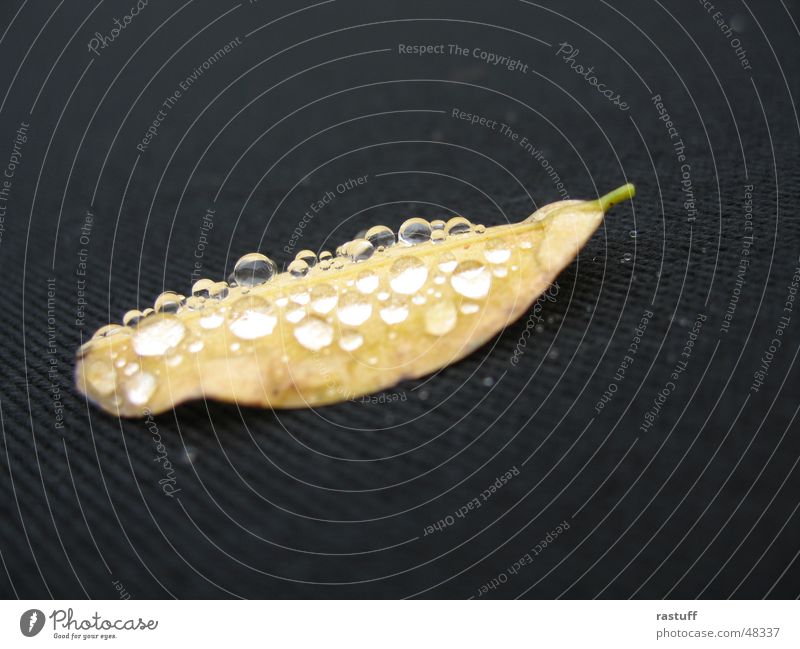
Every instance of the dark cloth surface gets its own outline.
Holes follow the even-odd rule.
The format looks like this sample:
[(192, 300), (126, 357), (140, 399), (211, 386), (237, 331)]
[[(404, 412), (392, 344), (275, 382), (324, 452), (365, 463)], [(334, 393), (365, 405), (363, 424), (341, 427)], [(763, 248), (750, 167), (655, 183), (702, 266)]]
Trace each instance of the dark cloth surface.
[[(0, 591), (5, 597), (117, 598), (116, 581), (134, 598), (279, 597), (615, 598), (798, 597), (798, 340), (800, 305), (789, 301), (799, 254), (798, 3), (682, 2), (497, 2), (151, 3), (127, 20), (133, 1), (62, 5), (8, 1), (1, 6), (0, 166), (9, 171), (0, 245), (2, 396)], [(240, 254), (260, 249), (285, 265), (291, 249), (332, 247), (373, 223), (396, 227), (407, 217), (460, 213), (487, 226), (517, 220), (555, 199), (594, 197), (630, 180), (638, 186), (635, 202), (617, 207), (544, 301), (473, 355), (426, 380), (403, 383), (379, 398), (305, 411), (274, 412), (195, 402), (148, 422), (112, 418), (86, 402), (73, 388), (74, 351), (98, 327), (146, 305), (164, 288), (187, 292), (197, 262), (204, 276), (224, 278)], [(165, 496), (153, 434), (157, 429), (175, 470), (175, 497)], [(293, 243), (292, 234), (306, 211), (330, 189), (336, 194)], [(400, 45), (443, 45), (438, 54), (400, 53)], [(495, 128), (454, 116), (454, 109), (498, 122)], [(339, 194), (336, 185), (361, 175), (368, 181)], [(481, 495), (509, 471), (512, 476), (487, 498)], [(207, 210), (213, 210), (213, 228), (202, 230)], [(520, 363), (510, 362), (522, 339)]]

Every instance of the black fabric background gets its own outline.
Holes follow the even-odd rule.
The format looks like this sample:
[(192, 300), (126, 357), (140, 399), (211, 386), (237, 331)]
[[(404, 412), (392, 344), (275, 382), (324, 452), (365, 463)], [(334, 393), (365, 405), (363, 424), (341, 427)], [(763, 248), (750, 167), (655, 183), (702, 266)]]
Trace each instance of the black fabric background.
[[(304, 10), (301, 3), (151, 2), (98, 57), (86, 50), (94, 31), (107, 33), (133, 1), (59, 4), (50, 1), (0, 7), (1, 165), (6, 166), (21, 121), (30, 125), (9, 195), (1, 246), (2, 459), (1, 592), (5, 597), (117, 598), (116, 581), (134, 598), (285, 597), (607, 598), (798, 597), (798, 313), (797, 305), (759, 393), (749, 389), (781, 317), (800, 251), (798, 218), (798, 4), (719, 1), (716, 8), (734, 27), (753, 70), (743, 69), (727, 36), (698, 2), (328, 2)], [(143, 421), (118, 421), (86, 403), (72, 387), (73, 352), (96, 328), (150, 302), (163, 289), (188, 290), (203, 213), (217, 210), (202, 261), (204, 275), (223, 278), (239, 255), (260, 248), (285, 265), (284, 247), (309, 203), (349, 177), (369, 174), (368, 183), (335, 199), (308, 227), (298, 247), (330, 248), (369, 224), (399, 225), (407, 216), (460, 213), (488, 225), (519, 219), (561, 196), (542, 165), (500, 133), (452, 118), (453, 107), (506, 122), (541, 149), (573, 198), (590, 198), (630, 180), (639, 188), (635, 202), (615, 208), (600, 231), (561, 276), (517, 367), (508, 362), (527, 324), (524, 317), (471, 357), (428, 379), (399, 385), (388, 403), (347, 403), (314, 411), (269, 412), (216, 403), (192, 403), (155, 419), (177, 474), (177, 497), (163, 495), (152, 436)], [(198, 79), (169, 113), (145, 153), (135, 150), (166, 96), (214, 51), (239, 35), (243, 42)], [(530, 66), (525, 74), (471, 57), (400, 55), (397, 44), (456, 43), (520, 59)], [(676, 363), (698, 312), (707, 317), (684, 374), (649, 432), (638, 428)], [(753, 184), (754, 247), (729, 333), (720, 333), (741, 258), (745, 185)], [(673, 143), (650, 98), (659, 93), (686, 147), (698, 218), (689, 223)], [(598, 415), (593, 406), (609, 385), (646, 308), (654, 312), (633, 363), (610, 404)], [(580, 49), (577, 58), (630, 105), (628, 112), (615, 108), (555, 54), (562, 41)], [(520, 473), (477, 510), (432, 535), (423, 532), (481, 493), (512, 466)], [(88, 248), (86, 324), (75, 326), (78, 251)], [(520, 570), (508, 569), (566, 519), (570, 526)], [(54, 354), (48, 353), (48, 278), (55, 278)], [(79, 241), (87, 209), (96, 217), (88, 246)], [(64, 428), (55, 427), (54, 389), (64, 405)]]

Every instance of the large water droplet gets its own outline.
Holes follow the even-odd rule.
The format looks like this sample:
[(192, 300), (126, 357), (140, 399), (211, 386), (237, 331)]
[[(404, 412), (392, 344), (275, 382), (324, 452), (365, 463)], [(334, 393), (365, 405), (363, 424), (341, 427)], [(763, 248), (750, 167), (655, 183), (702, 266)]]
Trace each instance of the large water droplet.
[(491, 274), (485, 265), (475, 260), (467, 260), (458, 264), (454, 270), (450, 280), (452, 286), (455, 291), (464, 296), (470, 298), (483, 298), (488, 294), (492, 279)]
[(356, 286), (358, 290), (366, 294), (370, 294), (375, 291), (379, 284), (379, 276), (375, 273), (371, 271), (364, 271), (358, 275), (356, 279)]
[(288, 267), (288, 271), (293, 277), (298, 278), (302, 278), (309, 272), (310, 268), (307, 262), (301, 259), (296, 259), (290, 263)]
[(379, 312), (382, 320), (390, 325), (400, 323), (407, 319), (409, 313), (408, 300), (401, 295), (393, 295), (389, 301), (382, 305)]
[(336, 305), (338, 298), (337, 290), (332, 286), (328, 284), (318, 284), (311, 289), (310, 301), (312, 309), (318, 313), (325, 314), (331, 311)]
[(169, 314), (157, 314), (143, 321), (136, 330), (132, 340), (134, 351), (141, 356), (157, 356), (162, 355), (171, 348), (179, 344), (186, 332), (186, 327), (176, 316)]
[(390, 285), (395, 292), (407, 295), (411, 295), (420, 289), (424, 284), (427, 278), (428, 273), (427, 268), (423, 262), (418, 258), (413, 256), (404, 256), (397, 259), (390, 268)]
[(240, 286), (250, 287), (259, 285), (267, 282), (271, 280), (277, 272), (277, 265), (265, 255), (258, 253), (249, 253), (240, 258), (237, 262), (234, 268), (234, 275), (236, 283)]
[(416, 245), (429, 241), (431, 236), (431, 226), (427, 221), (421, 218), (415, 217), (405, 221), (401, 226), (398, 235), (398, 239), (403, 243), (407, 245)]
[(317, 351), (330, 345), (333, 339), (334, 331), (332, 326), (324, 320), (314, 316), (310, 316), (297, 325), (294, 330), (294, 338), (304, 347), (313, 351)]
[(154, 393), (157, 386), (157, 382), (156, 377), (149, 373), (141, 372), (129, 378), (125, 384), (125, 393), (128, 400), (131, 404), (138, 406), (142, 406), (146, 404)]
[(448, 236), (453, 236), (470, 233), (472, 230), (472, 225), (469, 220), (461, 216), (457, 216), (448, 220), (445, 227), (445, 230)]
[(171, 313), (176, 313), (180, 308), (183, 297), (172, 291), (167, 291), (160, 294), (155, 300), (154, 307), (156, 312)]
[(340, 321), (344, 324), (352, 326), (357, 326), (365, 322), (370, 316), (372, 312), (372, 305), (370, 299), (359, 293), (350, 291), (340, 297), (337, 313)]
[(232, 306), (228, 327), (233, 334), (242, 339), (251, 340), (263, 337), (271, 334), (277, 323), (277, 312), (273, 305), (264, 299), (256, 296), (245, 296), (236, 301)]
[(395, 244), (395, 235), (391, 229), (382, 225), (377, 225), (369, 229), (365, 234), (365, 239), (375, 248), (382, 247), (387, 248)]
[(454, 304), (449, 300), (441, 300), (430, 305), (424, 310), (425, 326), (426, 331), (432, 335), (439, 336), (445, 335), (455, 328), (457, 321), (457, 313)]

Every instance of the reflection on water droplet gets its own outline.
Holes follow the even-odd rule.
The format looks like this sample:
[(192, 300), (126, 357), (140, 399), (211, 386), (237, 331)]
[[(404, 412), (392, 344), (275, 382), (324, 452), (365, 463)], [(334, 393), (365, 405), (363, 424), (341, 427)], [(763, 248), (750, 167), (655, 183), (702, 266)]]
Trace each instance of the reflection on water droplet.
[(463, 234), (469, 234), (472, 230), (472, 224), (465, 218), (461, 216), (457, 216), (448, 220), (445, 227), (445, 230), (448, 236), (455, 236)]
[(363, 336), (358, 331), (350, 330), (342, 330), (339, 342), (340, 347), (346, 351), (353, 351), (359, 348), (363, 344), (364, 340)]
[(476, 313), (479, 311), (480, 307), (478, 304), (470, 302), (462, 302), (460, 309), (462, 313), (468, 315)]
[(508, 268), (504, 266), (493, 266), (492, 272), (495, 277), (502, 278), (508, 276)]
[(483, 298), (488, 294), (491, 283), (491, 275), (486, 266), (479, 262), (474, 260), (467, 260), (458, 264), (454, 270), (450, 280), (454, 290), (465, 297), (472, 298)]
[(168, 314), (157, 314), (143, 321), (137, 329), (133, 337), (133, 347), (136, 353), (141, 356), (156, 356), (161, 355), (171, 348), (177, 345), (184, 337), (186, 330), (185, 326), (176, 316)]
[(405, 221), (401, 226), (398, 235), (398, 239), (403, 243), (407, 245), (415, 245), (423, 243), (429, 240), (431, 236), (431, 228), (429, 223), (421, 218), (415, 217)]
[(177, 366), (182, 362), (183, 358), (181, 355), (172, 355), (167, 357), (167, 365), (171, 367)]
[(126, 376), (131, 376), (137, 372), (138, 372), (140, 368), (139, 364), (134, 362), (127, 365), (123, 371)]
[(417, 293), (419, 294), (415, 294), (412, 298), (412, 303), (416, 305), (422, 305), (426, 303), (426, 297), (422, 294)]
[(236, 283), (240, 286), (250, 287), (260, 285), (271, 280), (277, 272), (277, 266), (274, 261), (262, 254), (258, 253), (251, 253), (245, 255), (238, 260), (234, 268), (234, 275)]
[(293, 277), (298, 278), (304, 277), (309, 271), (309, 265), (304, 261), (300, 259), (296, 259), (290, 263), (288, 267), (288, 271)]
[(325, 314), (331, 311), (336, 305), (338, 297), (336, 289), (332, 286), (328, 284), (319, 284), (312, 288), (310, 297), (312, 309), (321, 314)]
[(455, 328), (457, 321), (457, 314), (454, 304), (449, 300), (442, 300), (429, 305), (424, 312), (426, 331), (432, 335), (439, 336), (445, 335)]
[(199, 352), (203, 349), (204, 345), (203, 341), (198, 339), (198, 340), (193, 341), (186, 347), (190, 353), (195, 353)]
[(145, 405), (154, 393), (157, 386), (157, 380), (152, 374), (141, 372), (129, 378), (125, 384), (125, 393), (128, 400), (131, 404), (139, 406)]
[(427, 268), (423, 262), (418, 258), (413, 256), (404, 256), (397, 259), (390, 268), (390, 285), (395, 292), (407, 295), (411, 295), (420, 289), (424, 284), (427, 278), (428, 273)]
[(236, 336), (242, 339), (251, 340), (263, 337), (271, 334), (277, 323), (277, 313), (272, 304), (262, 298), (255, 296), (247, 296), (241, 298), (234, 303), (230, 314), (228, 328)]
[(372, 304), (370, 300), (359, 293), (353, 292), (349, 292), (343, 295), (339, 301), (338, 309), (337, 313), (340, 321), (346, 325), (357, 326), (366, 321), (372, 313)]
[(387, 248), (395, 244), (395, 236), (391, 229), (382, 225), (377, 225), (366, 231), (365, 238), (373, 247), (378, 248), (380, 247)]
[(358, 275), (356, 279), (356, 286), (358, 290), (366, 294), (370, 294), (377, 289), (379, 282), (379, 278), (376, 273), (369, 271), (364, 271)]
[(306, 312), (305, 308), (301, 307), (289, 308), (285, 313), (285, 317), (288, 322), (295, 324), (299, 322), (306, 316)]
[(294, 328), (294, 338), (304, 347), (312, 351), (317, 351), (330, 345), (333, 339), (334, 331), (331, 325), (318, 317), (310, 316)]
[(407, 299), (399, 295), (395, 295), (384, 305), (381, 306), (379, 314), (382, 320), (388, 324), (397, 324), (406, 320), (409, 314), (409, 309)]

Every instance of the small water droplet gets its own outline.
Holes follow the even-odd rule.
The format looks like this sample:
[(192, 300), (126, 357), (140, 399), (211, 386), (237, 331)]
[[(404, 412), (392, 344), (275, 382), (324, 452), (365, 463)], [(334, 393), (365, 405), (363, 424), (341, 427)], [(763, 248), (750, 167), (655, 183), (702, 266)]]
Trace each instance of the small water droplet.
[(202, 350), (204, 346), (204, 342), (199, 339), (193, 341), (187, 346), (187, 350), (191, 353), (197, 353)]
[(445, 230), (448, 236), (455, 236), (465, 234), (472, 232), (472, 225), (469, 220), (461, 216), (457, 216), (448, 220), (445, 227)]
[(123, 325), (128, 326), (135, 326), (141, 320), (142, 316), (142, 312), (136, 309), (133, 309), (126, 312), (123, 317)]
[(446, 224), (444, 220), (438, 219), (430, 222), (430, 223), (432, 230), (444, 230), (446, 226)]
[(156, 312), (175, 313), (179, 310), (183, 299), (183, 297), (172, 291), (167, 291), (160, 294), (155, 300), (154, 307)]
[(224, 316), (221, 312), (217, 310), (204, 315), (199, 318), (198, 322), (201, 328), (206, 329), (213, 329), (222, 325), (224, 321)]
[(428, 306), (424, 312), (425, 328), (428, 333), (435, 336), (441, 336), (446, 334), (453, 330), (457, 323), (457, 313), (454, 304), (449, 300), (441, 300)]
[(482, 234), (486, 232), (486, 228), (483, 224), (478, 224), (474, 226), (474, 232), (478, 234)]
[(390, 325), (400, 323), (407, 319), (409, 313), (409, 309), (407, 299), (399, 294), (391, 297), (387, 303), (380, 308), (380, 316), (383, 321)]
[(623, 256), (620, 261), (623, 263), (627, 263), (631, 261), (632, 259), (632, 254), (627, 252), (623, 254)]
[(318, 313), (325, 314), (331, 311), (336, 305), (338, 298), (337, 290), (329, 284), (324, 283), (314, 286), (311, 291), (310, 298), (311, 308)]
[(354, 330), (342, 330), (339, 345), (344, 351), (353, 351), (361, 347), (364, 341), (362, 334)]
[(492, 269), (492, 273), (495, 277), (502, 278), (506, 277), (508, 274), (508, 268), (504, 266), (494, 266)]
[(364, 238), (375, 248), (383, 247), (384, 249), (390, 247), (395, 244), (395, 235), (391, 229), (382, 225), (377, 225), (366, 231)]
[(504, 238), (488, 240), (484, 249), (484, 256), (491, 264), (501, 264), (507, 262), (511, 255), (511, 243)]
[(313, 251), (305, 249), (307, 250), (302, 250), (295, 255), (295, 260), (302, 261), (308, 265), (309, 267), (313, 267), (317, 262), (317, 255)]
[(492, 377), (485, 377), (482, 382), (484, 386), (489, 387), (493, 386), (494, 384), (494, 378)]
[(138, 406), (145, 405), (154, 393), (157, 386), (157, 382), (156, 377), (149, 373), (141, 372), (129, 378), (125, 384), (125, 393), (128, 400), (131, 404)]
[(370, 294), (376, 290), (379, 284), (379, 276), (375, 273), (371, 271), (364, 271), (358, 275), (355, 283), (358, 290), (366, 294)]
[(298, 278), (302, 278), (309, 272), (310, 268), (308, 264), (304, 260), (296, 259), (290, 263), (288, 267), (288, 271), (293, 277)]
[(374, 245), (368, 240), (362, 238), (360, 239), (356, 239), (346, 244), (345, 249), (345, 253), (350, 260), (357, 263), (365, 261), (371, 257), (375, 251)]
[(491, 285), (491, 274), (483, 263), (473, 260), (467, 260), (458, 264), (454, 270), (450, 280), (452, 286), (455, 291), (465, 297), (476, 299), (485, 297), (488, 293)]
[(431, 228), (429, 223), (421, 218), (415, 217), (405, 221), (401, 226), (398, 235), (398, 239), (403, 243), (407, 245), (416, 245), (429, 241), (431, 236)]
[(274, 261), (262, 254), (258, 253), (249, 253), (240, 258), (237, 262), (234, 268), (234, 275), (236, 283), (240, 286), (250, 287), (260, 285), (269, 281), (274, 277), (277, 272), (277, 266)]
[(340, 321), (344, 324), (352, 326), (357, 326), (363, 323), (369, 318), (372, 313), (372, 305), (371, 300), (359, 293), (353, 292), (349, 292), (340, 298), (337, 313)]
[(433, 230), (431, 236), (431, 241), (434, 243), (443, 243), (447, 238), (447, 236), (443, 230)]
[(287, 310), (285, 314), (285, 317), (288, 322), (295, 324), (301, 321), (306, 315), (306, 309), (302, 307), (295, 307)]
[(167, 357), (167, 365), (170, 367), (176, 367), (182, 362), (183, 358), (180, 354), (174, 354), (176, 355), (171, 355)]
[(127, 365), (123, 371), (126, 376), (131, 376), (137, 372), (138, 372), (140, 368), (139, 364), (134, 362)]
[(412, 303), (419, 306), (420, 305), (424, 305), (427, 301), (426, 297), (422, 294), (417, 293), (419, 294), (415, 294), (412, 298)]
[(410, 295), (418, 291), (424, 284), (428, 275), (427, 266), (418, 258), (410, 255), (398, 258), (393, 264), (390, 269), (390, 285), (395, 292), (407, 295)]
[(630, 238), (635, 239), (637, 238), (638, 234), (637, 230), (633, 229), (629, 231), (629, 234)]
[(209, 297), (211, 289), (214, 285), (214, 281), (210, 279), (200, 279), (193, 284), (191, 291), (193, 297), (202, 298), (204, 299)]
[(463, 302), (460, 307), (460, 310), (463, 314), (468, 315), (476, 313), (479, 311), (480, 307), (477, 303), (467, 302)]
[(456, 258), (454, 254), (448, 251), (443, 253), (438, 259), (437, 264), (439, 270), (445, 273), (449, 273), (453, 271), (458, 263)]
[(319, 254), (319, 260), (320, 262), (324, 261), (328, 261), (332, 260), (333, 256), (329, 251), (324, 251)]
[(294, 330), (294, 337), (302, 346), (312, 351), (318, 351), (330, 345), (333, 339), (334, 331), (332, 326), (324, 320), (314, 316), (310, 316), (297, 325)]
[(240, 339), (251, 340), (271, 335), (277, 323), (277, 315), (275, 307), (264, 299), (257, 296), (247, 296), (239, 299), (232, 305), (228, 327), (231, 332)]
[(142, 322), (137, 329), (132, 340), (134, 351), (141, 356), (156, 356), (163, 355), (166, 351), (180, 343), (186, 332), (186, 327), (176, 316), (169, 314), (157, 314)]
[(114, 367), (109, 363), (102, 361), (96, 361), (89, 364), (84, 371), (86, 380), (93, 390), (95, 392), (101, 396), (107, 396), (116, 390), (116, 373)]
[(206, 298), (201, 297), (191, 296), (185, 300), (185, 307), (192, 311), (199, 311), (204, 309)]

